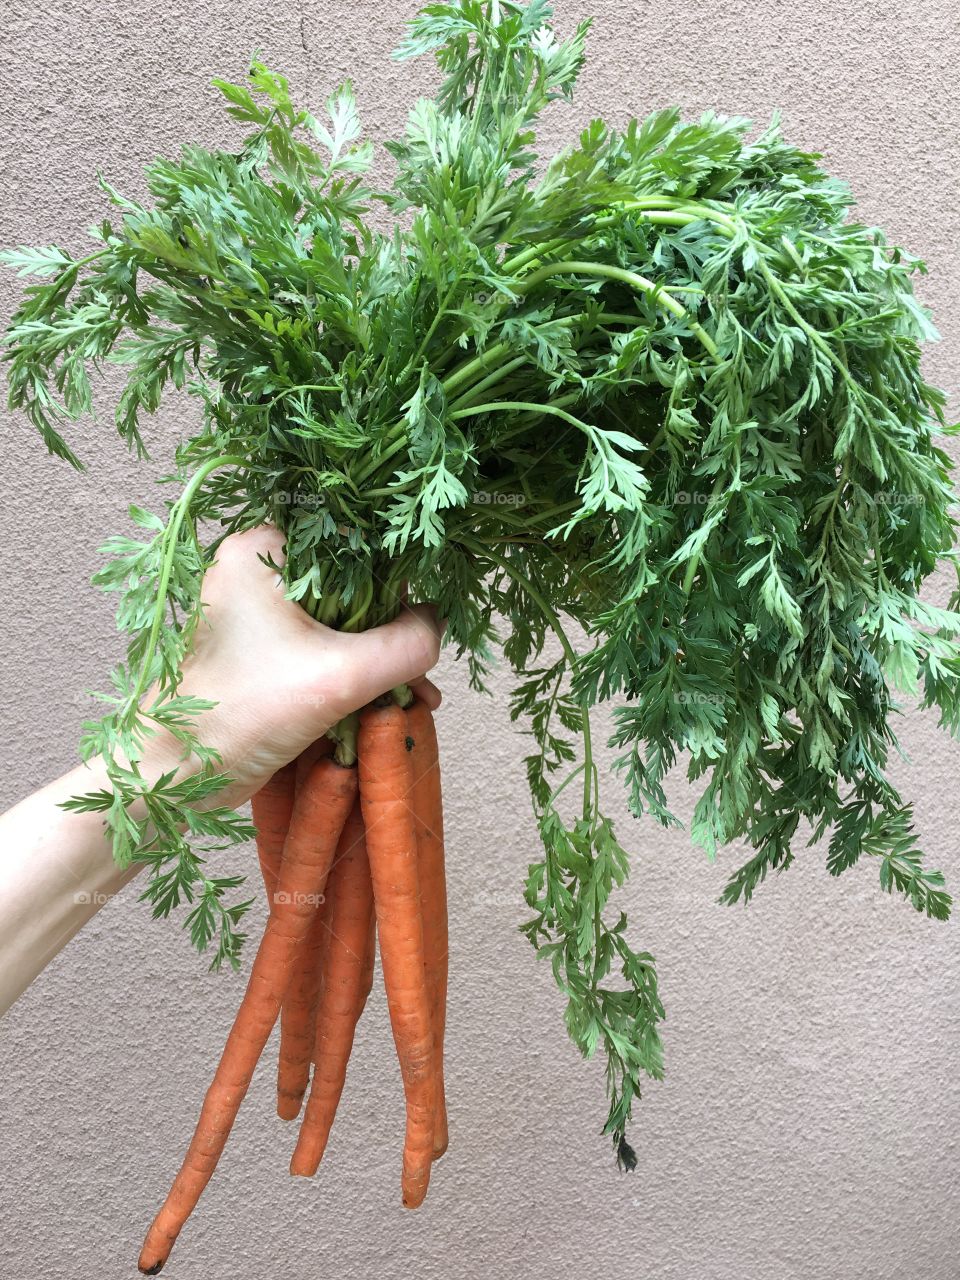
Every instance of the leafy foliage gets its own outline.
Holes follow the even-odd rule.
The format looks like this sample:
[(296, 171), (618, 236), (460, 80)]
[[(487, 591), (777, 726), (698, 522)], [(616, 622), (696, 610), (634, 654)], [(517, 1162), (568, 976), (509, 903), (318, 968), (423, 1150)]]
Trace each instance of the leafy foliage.
[[(692, 835), (708, 851), (744, 839), (755, 852), (725, 888), (725, 902), (748, 901), (768, 874), (790, 866), (800, 825), (829, 840), (828, 869), (838, 875), (866, 853), (879, 859), (881, 886), (938, 919), (950, 911), (941, 876), (925, 868), (906, 806), (887, 776), (896, 691), (919, 694), (952, 732), (960, 725), (960, 614), (919, 600), (923, 580), (957, 555), (942, 394), (922, 377), (919, 345), (936, 334), (910, 283), (923, 265), (850, 217), (851, 194), (772, 126), (750, 141), (748, 121), (708, 116), (686, 124), (672, 108), (618, 130), (594, 119), (574, 145), (538, 168), (536, 120), (552, 100), (570, 96), (585, 55), (586, 23), (564, 41), (550, 28), (547, 3), (429, 3), (411, 25), (398, 57), (434, 52), (444, 79), (435, 99), (415, 103), (404, 136), (387, 144), (398, 166), (393, 187), (374, 191), (349, 83), (332, 93), (322, 122), (294, 103), (286, 80), (256, 61), (245, 85), (215, 81), (233, 117), (251, 129), (237, 152), (190, 148), (147, 169), (151, 203), (142, 206), (101, 182), (116, 214), (97, 229), (98, 249), (79, 261), (53, 246), (4, 254), (10, 266), (35, 278), (5, 335), (11, 404), (26, 411), (51, 451), (77, 466), (68, 423), (91, 410), (91, 375), (108, 359), (127, 369), (115, 427), (141, 453), (142, 423), (172, 388), (197, 398), (199, 429), (176, 456), (186, 488), (163, 519), (133, 510), (144, 539), (114, 538), (99, 582), (119, 594), (119, 620), (131, 643), (103, 720), (87, 727), (82, 751), (107, 757), (113, 790), (71, 802), (106, 815), (119, 860), (151, 863), (147, 897), (161, 916), (188, 902), (193, 942), (234, 960), (242, 908), (224, 904), (234, 879), (207, 877), (192, 837), (223, 846), (249, 834), (235, 813), (200, 807), (223, 783), (202, 741), (202, 704), (178, 696), (178, 668), (198, 615), (200, 580), (217, 546), (199, 535), (210, 523), (226, 532), (273, 520), (286, 533), (288, 594), (327, 624), (366, 627), (393, 615), (405, 579), (415, 597), (436, 599), (478, 689), (499, 642), (518, 679), (511, 715), (527, 722), (534, 745), (526, 764), (544, 849), (526, 879), (527, 937), (549, 961), (567, 1001), (566, 1026), (583, 1054), (605, 1053), (611, 1104), (606, 1127), (625, 1166), (633, 1161), (624, 1133), (643, 1078), (662, 1075), (661, 1006), (653, 957), (630, 948), (625, 918), (608, 914), (630, 861), (601, 810), (589, 709), (614, 701), (620, 765), (634, 812), (672, 824), (663, 781), (683, 753), (690, 781), (702, 782)], [(192, 781), (145, 782), (139, 767), (147, 734), (168, 728), (201, 763)], [(393, 233), (376, 231), (367, 215), (377, 201), (398, 218)], [(579, 654), (566, 635), (567, 618), (589, 641)]]

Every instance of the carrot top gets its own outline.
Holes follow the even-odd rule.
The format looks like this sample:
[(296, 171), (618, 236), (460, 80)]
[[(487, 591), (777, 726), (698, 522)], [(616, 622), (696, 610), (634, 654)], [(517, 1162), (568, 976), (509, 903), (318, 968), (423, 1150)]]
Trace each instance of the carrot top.
[[(240, 943), (230, 877), (210, 877), (197, 853), (250, 835), (240, 816), (204, 803), (224, 784), (211, 757), (199, 779), (148, 785), (137, 769), (138, 743), (158, 723), (197, 748), (204, 703), (177, 696), (177, 671), (198, 614), (201, 577), (215, 550), (214, 530), (275, 522), (286, 535), (286, 588), (316, 619), (353, 630), (393, 617), (406, 581), (413, 600), (435, 599), (481, 688), (498, 638), (517, 679), (510, 714), (528, 723), (534, 743), (527, 767), (543, 849), (528, 871), (526, 935), (549, 957), (568, 1000), (567, 1027), (583, 1053), (606, 1053), (611, 1106), (605, 1127), (625, 1160), (624, 1129), (644, 1077), (661, 1075), (661, 1007), (653, 958), (632, 944), (625, 919), (607, 906), (629, 863), (602, 806), (591, 708), (612, 703), (612, 744), (632, 811), (672, 825), (665, 778), (681, 755), (700, 790), (691, 831), (710, 856), (730, 841), (752, 848), (722, 898), (742, 902), (793, 861), (800, 822), (828, 842), (827, 867), (836, 876), (870, 854), (882, 884), (931, 917), (946, 917), (951, 899), (917, 847), (911, 811), (888, 775), (898, 690), (917, 690), (952, 732), (960, 727), (960, 613), (920, 600), (924, 580), (954, 558), (956, 498), (939, 441), (945, 398), (921, 373), (920, 344), (936, 332), (911, 286), (920, 263), (850, 218), (851, 193), (773, 126), (750, 138), (748, 121), (708, 115), (687, 124), (672, 107), (618, 129), (592, 119), (574, 146), (540, 164), (537, 121), (554, 100), (571, 96), (586, 54), (587, 22), (560, 38), (545, 1), (428, 4), (411, 25), (398, 56), (436, 53), (443, 77), (435, 99), (416, 102), (403, 137), (388, 142), (397, 177), (378, 191), (349, 82), (331, 92), (322, 120), (295, 102), (286, 79), (257, 60), (241, 83), (214, 82), (247, 138), (217, 150), (194, 146), (149, 165), (145, 204), (100, 183), (113, 210), (81, 259), (53, 246), (7, 252), (5, 261), (36, 278), (3, 336), (11, 404), (26, 411), (52, 452), (79, 466), (66, 426), (92, 406), (91, 371), (115, 357), (128, 373), (115, 418), (120, 435), (142, 453), (144, 421), (168, 391), (186, 386), (197, 396), (203, 423), (176, 455), (185, 488), (163, 518), (132, 508), (143, 536), (114, 538), (98, 582), (117, 593), (130, 647), (105, 719), (87, 728), (82, 750), (109, 760), (111, 790), (74, 803), (105, 815), (119, 859), (150, 862), (149, 900), (160, 915), (190, 898), (194, 942), (234, 961)], [(128, 816), (142, 793), (151, 801), (149, 829)], [(373, 204), (398, 218), (383, 231), (367, 215)], [(159, 698), (146, 710), (141, 696), (156, 682)]]

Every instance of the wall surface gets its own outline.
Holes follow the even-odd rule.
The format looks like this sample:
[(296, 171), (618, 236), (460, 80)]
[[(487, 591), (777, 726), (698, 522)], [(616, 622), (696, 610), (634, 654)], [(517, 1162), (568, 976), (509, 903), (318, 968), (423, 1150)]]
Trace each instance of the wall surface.
[[(873, 866), (830, 881), (820, 851), (807, 851), (744, 912), (715, 905), (738, 849), (711, 865), (679, 834), (619, 821), (638, 858), (625, 900), (636, 938), (657, 955), (667, 1011), (668, 1080), (648, 1092), (633, 1133), (640, 1160), (634, 1176), (618, 1176), (598, 1129), (604, 1112), (602, 1076), (567, 1044), (553, 982), (518, 934), (520, 880), (536, 838), (522, 784), (522, 748), (502, 708), (469, 694), (464, 672), (445, 660), (440, 730), (446, 758), (453, 944), (449, 1047), (453, 1141), (422, 1212), (401, 1211), (397, 1185), (403, 1104), (381, 994), (363, 1023), (343, 1107), (322, 1174), (314, 1183), (287, 1178), (291, 1133), (272, 1115), (273, 1068), (265, 1058), (221, 1165), (168, 1270), (178, 1280), (406, 1277), (656, 1280), (952, 1280), (960, 1274), (960, 1072), (960, 949), (956, 925), (932, 924), (879, 892)], [(151, 922), (132, 889), (104, 909), (0, 1023), (0, 1275), (6, 1280), (131, 1276), (141, 1238), (179, 1158), (241, 989), (241, 977), (210, 978), (175, 928)], [(678, 100), (689, 114), (711, 107), (764, 121), (781, 106), (792, 138), (825, 154), (831, 169), (852, 181), (863, 220), (880, 222), (930, 264), (922, 290), (944, 334), (927, 359), (932, 381), (960, 386), (958, 22), (940, 1), (734, 0), (713, 7), (660, 0), (568, 0), (560, 6), (564, 30), (591, 9), (598, 18), (577, 104), (555, 109), (544, 144), (560, 143), (597, 113), (617, 122)], [(91, 178), (95, 167), (135, 193), (142, 163), (188, 138), (212, 143), (225, 135), (209, 77), (241, 75), (250, 50), (259, 49), (314, 101), (349, 70), (373, 136), (395, 134), (411, 99), (434, 83), (431, 63), (395, 65), (387, 57), (415, 3), (268, 0), (6, 0), (0, 59), (0, 243), (81, 243), (104, 210)], [(0, 809), (72, 765), (78, 728), (118, 651), (109, 602), (87, 585), (103, 535), (125, 528), (126, 503), (151, 500), (151, 483), (103, 427), (95, 470), (79, 478), (47, 458), (25, 422), (6, 416), (0, 482)], [(898, 774), (914, 796), (923, 840), (957, 885), (960, 750), (914, 714), (902, 735), (915, 763)], [(152, 434), (159, 459), (186, 426), (190, 406), (164, 412)], [(9, 315), (18, 289), (5, 274), (0, 314)], [(92, 425), (79, 431), (80, 453), (94, 453)]]

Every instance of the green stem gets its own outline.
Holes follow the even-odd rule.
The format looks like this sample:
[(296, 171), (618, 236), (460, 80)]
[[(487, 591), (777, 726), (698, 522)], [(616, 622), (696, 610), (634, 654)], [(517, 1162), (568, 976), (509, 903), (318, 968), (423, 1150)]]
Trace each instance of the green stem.
[(365, 629), (363, 625), (374, 597), (374, 588), (372, 579), (366, 582), (363, 589), (359, 594), (359, 601), (354, 601), (354, 611), (340, 627), (341, 631), (353, 633)]
[[(691, 319), (686, 309), (670, 295), (670, 287), (660, 285), (638, 274), (607, 264), (572, 260), (542, 265), (518, 283), (519, 292), (524, 292), (551, 275), (570, 271), (623, 282), (652, 297), (662, 309), (685, 321), (708, 353), (714, 358), (719, 354), (716, 344), (697, 321)], [(684, 225), (701, 218), (713, 222), (731, 237), (737, 228), (734, 220), (718, 210), (668, 197), (648, 197), (617, 207), (623, 211), (632, 210), (648, 213), (658, 221)], [(511, 343), (500, 341), (449, 372), (440, 382), (448, 397), (460, 389), (479, 373), (487, 374), (488, 366), (511, 350)], [(531, 246), (503, 262), (502, 270), (516, 273), (555, 249), (584, 241), (564, 237)], [(400, 423), (399, 434), (377, 459), (359, 472), (357, 479), (360, 484), (405, 447)], [(620, 313), (605, 313), (607, 318), (637, 324), (643, 317), (628, 317)], [(441, 367), (460, 345), (455, 341), (443, 352), (440, 362)], [(599, 219), (596, 225), (611, 225), (617, 219), (612, 213), (607, 219)]]
[[(704, 220), (712, 222), (727, 235), (732, 237), (736, 230), (736, 221), (722, 212), (701, 204), (667, 196), (651, 196), (617, 205), (616, 209), (621, 212), (634, 211), (646, 214), (647, 220), (660, 225), (684, 226), (698, 220)], [(502, 270), (514, 273), (527, 267), (532, 262), (567, 245), (583, 243), (584, 237), (561, 237), (538, 244), (533, 244), (502, 263)], [(593, 228), (602, 228), (613, 225), (617, 219), (617, 214), (612, 214), (595, 219)]]
[(464, 407), (466, 403), (489, 390), (493, 386), (504, 381), (515, 371), (522, 366), (528, 363), (527, 355), (521, 355), (487, 375), (477, 383), (463, 391), (450, 403), (452, 407)]
[[(387, 622), (395, 616), (399, 606), (401, 584), (406, 571), (402, 565), (396, 567), (382, 584), (382, 591), (378, 594), (375, 584), (376, 575), (371, 575), (351, 602), (352, 614), (338, 626), (339, 631), (355, 633)], [(357, 713), (352, 713), (331, 727), (326, 733), (336, 743), (335, 758), (340, 765), (351, 768), (356, 762), (359, 721)], [(325, 621), (331, 612), (335, 615), (340, 603), (340, 591), (334, 591), (330, 595), (325, 594), (320, 605)], [(402, 684), (391, 691), (393, 699), (399, 706), (406, 707), (414, 698), (408, 686)], [(330, 620), (330, 625), (336, 625), (336, 616)]]
[[(541, 418), (578, 401), (582, 398), (582, 393), (578, 390), (556, 398), (544, 405), (531, 406), (531, 412), (535, 409), (535, 418)], [(497, 440), (498, 448), (505, 442), (529, 429), (529, 421), (527, 423), (499, 436)], [(587, 424), (578, 423), (582, 430)], [(491, 406), (487, 406), (497, 408), (503, 407), (499, 404)]]
[(302, 384), (290, 387), (280, 392), (262, 407), (268, 408), (291, 395), (301, 392), (308, 391), (331, 392), (342, 392), (342, 386), (330, 384)]
[(414, 698), (413, 692), (408, 685), (404, 684), (395, 687), (391, 690), (391, 694), (395, 703), (402, 708), (406, 708), (413, 704)]
[(351, 767), (356, 764), (357, 756), (357, 739), (359, 727), (359, 715), (354, 712), (342, 719), (328, 731), (328, 735), (336, 744), (334, 756), (338, 764), (344, 767)]
[(417, 367), (427, 348), (442, 318), (446, 313), (447, 306), (456, 288), (456, 281), (449, 284), (442, 298), (438, 303), (437, 309), (433, 319), (415, 354), (408, 363), (401, 380), (405, 374)]
[[(528, 361), (528, 356), (520, 356), (496, 369), (480, 381), (460, 392), (451, 402), (452, 405), (462, 405), (474, 396), (507, 379), (510, 374)], [(618, 323), (635, 327), (642, 323), (643, 319), (640, 315), (633, 315), (626, 313), (604, 311), (599, 313), (595, 318), (598, 325)], [(588, 318), (586, 311), (572, 315), (558, 318), (549, 322), (554, 325), (567, 327), (580, 323)], [(466, 365), (449, 375), (449, 382), (453, 382), (456, 374), (456, 386), (462, 381), (461, 372), (464, 376), (483, 370)], [(449, 383), (445, 379), (444, 386), (449, 391)], [(506, 343), (497, 345), (507, 347)]]
[[(633, 211), (645, 213), (653, 220), (660, 222), (667, 222), (665, 217), (655, 215), (663, 213), (675, 213), (679, 215), (689, 215), (689, 221), (700, 220), (710, 221), (731, 238), (735, 235), (738, 224), (736, 218), (701, 203), (671, 196), (650, 196), (616, 205), (617, 210), (623, 212)], [(612, 214), (605, 218), (596, 219), (595, 226), (600, 227), (612, 225), (617, 216)]]
[(107, 255), (112, 252), (109, 246), (71, 263), (63, 271), (77, 271), (81, 268)]
[[(441, 380), (441, 384), (447, 397), (478, 373), (484, 373), (488, 364), (504, 355), (511, 350), (511, 344), (502, 340), (464, 363)], [(376, 458), (359, 468), (355, 478), (356, 484), (360, 486), (381, 468), (385, 462), (389, 461), (406, 447), (405, 424), (400, 421), (388, 433), (389, 444)]]
[(324, 595), (313, 612), (313, 616), (322, 624), (331, 627), (335, 626), (339, 611), (341, 600), (339, 590)]
[(355, 478), (356, 485), (360, 487), (385, 464), (406, 448), (407, 441), (402, 429), (403, 424), (398, 424), (402, 430), (392, 433), (394, 437), (389, 445), (378, 455), (364, 466), (360, 467)]
[(651, 296), (656, 304), (676, 317), (686, 321), (693, 332), (710, 355), (715, 358), (718, 354), (716, 344), (697, 322), (691, 319), (685, 308), (656, 283), (641, 275), (612, 265), (578, 260), (566, 260), (544, 265), (520, 282), (518, 287), (524, 292), (554, 274), (579, 274), (608, 279), (624, 283)]
[(499, 341), (476, 356), (449, 373), (441, 382), (447, 397), (464, 382), (469, 380), (476, 372), (486, 372), (486, 367), (489, 363), (498, 359), (512, 349), (511, 344), (505, 341)]
[(570, 244), (578, 243), (578, 239), (567, 237), (561, 237), (541, 244), (534, 244), (510, 258), (505, 259), (502, 265), (503, 272), (514, 274), (536, 261), (546, 254)]
[(469, 136), (471, 145), (475, 143), (480, 120), (481, 111), (489, 77), (490, 62), (489, 55), (484, 51), (482, 72), (475, 91), (472, 106), (472, 118)]
[[(580, 419), (562, 409), (554, 402), (543, 404), (519, 401), (498, 401), (465, 408), (453, 412), (450, 416), (455, 419), (501, 411), (531, 412), (539, 415), (548, 414), (558, 417), (582, 431), (589, 437), (593, 437), (595, 429)], [(579, 393), (575, 393), (575, 398), (579, 398)]]

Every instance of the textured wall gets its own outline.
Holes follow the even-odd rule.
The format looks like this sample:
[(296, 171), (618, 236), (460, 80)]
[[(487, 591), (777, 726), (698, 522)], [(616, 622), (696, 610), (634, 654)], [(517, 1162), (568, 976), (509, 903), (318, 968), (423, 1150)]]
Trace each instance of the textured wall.
[[(682, 835), (620, 824), (640, 853), (626, 900), (636, 935), (658, 956), (667, 1008), (668, 1081), (650, 1090), (633, 1134), (640, 1160), (634, 1177), (619, 1177), (597, 1132), (603, 1113), (602, 1077), (567, 1044), (552, 983), (516, 931), (520, 879), (535, 838), (519, 770), (522, 742), (510, 732), (501, 701), (488, 706), (468, 692), (463, 671), (442, 666), (453, 940), (449, 1078), (453, 1141), (421, 1213), (403, 1214), (397, 1188), (403, 1105), (381, 996), (363, 1023), (347, 1093), (322, 1176), (313, 1184), (286, 1177), (292, 1135), (272, 1114), (272, 1068), (261, 1068), (224, 1160), (168, 1269), (179, 1280), (300, 1277), (607, 1277), (616, 1280), (950, 1280), (959, 1274), (960, 1087), (954, 1061), (960, 1037), (960, 964), (956, 928), (927, 922), (878, 892), (874, 866), (831, 882), (812, 851), (743, 913), (714, 905), (737, 849), (711, 867)], [(0, 1275), (25, 1280), (132, 1275), (139, 1242), (182, 1152), (241, 987), (240, 977), (209, 978), (175, 928), (152, 923), (130, 889), (72, 943), (0, 1024)], [(568, 0), (560, 15), (566, 29), (592, 7), (598, 19), (577, 105), (557, 108), (547, 133), (552, 144), (600, 112), (616, 120), (679, 100), (690, 113), (711, 107), (764, 120), (781, 105), (793, 139), (822, 152), (859, 193), (861, 215), (927, 258), (932, 273), (921, 289), (945, 335), (928, 359), (934, 381), (960, 386), (957, 82), (960, 30), (939, 0), (863, 4), (735, 0), (714, 7), (661, 0)], [(414, 0), (387, 4), (278, 0), (74, 0), (52, 5), (6, 0), (2, 68), (0, 244), (57, 240), (76, 248), (103, 207), (90, 179), (95, 166), (134, 191), (142, 162), (186, 138), (221, 138), (222, 120), (206, 83), (212, 74), (237, 75), (257, 47), (317, 101), (342, 68), (354, 73), (373, 134), (397, 130), (410, 97), (431, 84), (432, 67), (387, 60)], [(26, 425), (6, 417), (1, 485), (0, 809), (71, 765), (78, 726), (117, 651), (109, 604), (87, 586), (100, 538), (123, 526), (126, 502), (150, 499), (150, 485), (104, 428), (95, 471), (79, 480), (45, 456)], [(916, 715), (904, 724), (922, 836), (957, 885), (958, 750)], [(166, 412), (154, 433), (159, 457), (186, 425), (190, 408)], [(3, 316), (17, 292), (4, 277)]]

